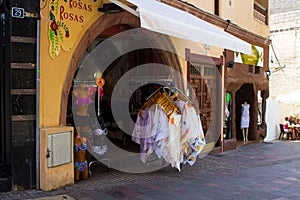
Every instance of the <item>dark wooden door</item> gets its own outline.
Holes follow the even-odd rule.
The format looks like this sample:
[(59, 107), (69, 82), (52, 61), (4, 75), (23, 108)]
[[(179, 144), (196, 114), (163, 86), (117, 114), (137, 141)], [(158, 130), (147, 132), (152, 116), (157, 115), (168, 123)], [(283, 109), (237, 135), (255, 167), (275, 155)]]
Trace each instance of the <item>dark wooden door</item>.
[(199, 104), (199, 109), (201, 118), (202, 126), (206, 136), (209, 130), (210, 131), (209, 127), (212, 126), (212, 119), (214, 112), (215, 104), (214, 100), (216, 96), (216, 80), (215, 82), (216, 76), (215, 77), (216, 71), (216, 66), (212, 65), (204, 64), (199, 64), (191, 63), (190, 66), (189, 81), (193, 89)]
[(207, 144), (208, 143), (215, 144), (220, 138), (222, 111), (222, 97), (221, 93), (222, 83), (221, 72), (220, 74), (219, 69), (223, 62), (223, 58), (211, 57), (199, 54), (191, 53), (190, 49), (186, 49), (187, 73), (187, 78), (194, 92), (191, 93), (191, 99), (198, 99), (199, 108), (195, 108), (200, 111), (201, 121)]

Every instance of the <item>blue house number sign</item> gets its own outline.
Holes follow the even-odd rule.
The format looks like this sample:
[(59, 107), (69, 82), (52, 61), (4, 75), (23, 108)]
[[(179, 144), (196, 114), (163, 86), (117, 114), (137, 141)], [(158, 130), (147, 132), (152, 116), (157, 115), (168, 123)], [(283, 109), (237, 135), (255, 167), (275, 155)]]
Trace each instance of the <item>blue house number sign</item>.
[(12, 7), (12, 14), (11, 12), (12, 17), (19, 18), (24, 18), (24, 8)]

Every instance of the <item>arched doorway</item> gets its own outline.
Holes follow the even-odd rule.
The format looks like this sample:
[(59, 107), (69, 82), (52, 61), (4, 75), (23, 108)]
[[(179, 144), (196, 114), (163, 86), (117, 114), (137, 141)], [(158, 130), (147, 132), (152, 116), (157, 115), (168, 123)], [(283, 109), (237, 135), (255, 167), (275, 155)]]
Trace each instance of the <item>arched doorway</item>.
[[(122, 13), (117, 13), (106, 15), (102, 17), (92, 25), (84, 35), (74, 53), (73, 58), (70, 64), (67, 72), (68, 76), (66, 77), (62, 92), (61, 106), (60, 113), (60, 124), (66, 124), (67, 114), (67, 108), (69, 97), (70, 90), (72, 86), (72, 82), (76, 72), (78, 65), (85, 54), (87, 50), (93, 41), (102, 34), (105, 33), (104, 35), (110, 32), (108, 29), (121, 24), (127, 26), (125, 27), (134, 28), (139, 27), (139, 18), (130, 14), (126, 12), (120, 12)], [(164, 64), (171, 66), (176, 70), (182, 73), (180, 65), (177, 56), (173, 53), (168, 52), (167, 50), (162, 53), (157, 53), (157, 54), (154, 60), (155, 61), (159, 60), (164, 61)], [(158, 39), (156, 34), (150, 31), (146, 33), (149, 38), (149, 42), (155, 43), (157, 47), (161, 46), (161, 49), (170, 49), (174, 50), (174, 47), (168, 36), (162, 36), (161, 34)], [(106, 37), (110, 37), (109, 33)], [(126, 30), (120, 30), (121, 32)]]
[[(144, 33), (151, 43), (157, 43), (157, 49), (153, 48), (140, 49), (132, 51), (120, 56), (103, 71), (101, 73), (106, 82), (105, 87), (105, 96), (101, 101), (101, 107), (105, 109), (101, 109), (101, 116), (103, 116), (105, 123), (110, 125), (111, 131), (119, 135), (121, 131), (115, 124), (114, 120), (111, 115), (110, 102), (110, 97), (114, 86), (120, 77), (128, 71), (136, 66), (146, 63), (160, 63), (172, 67), (181, 73), (180, 65), (176, 53), (171, 52), (175, 52), (172, 44), (168, 36), (162, 36), (158, 38), (155, 33), (149, 31)], [(64, 85), (60, 119), (62, 124), (66, 124), (66, 121), (70, 122), (72, 120), (66, 120), (68, 116), (67, 108), (72, 104), (70, 97), (72, 93), (72, 82), (76, 75), (76, 71), (85, 55), (88, 55), (90, 51), (104, 40), (109, 37), (120, 32), (128, 30), (136, 27), (136, 24), (129, 20), (119, 19), (124, 16), (121, 14), (117, 14), (113, 18), (117, 21), (122, 21), (122, 23), (111, 26), (106, 22), (100, 23), (96, 22), (101, 28), (97, 30), (97, 26), (92, 26), (94, 30), (90, 28), (80, 43), (81, 44), (76, 51), (77, 56), (73, 56), (73, 60), (70, 65), (69, 69), (69, 73)], [(145, 88), (142, 88), (142, 94), (146, 96), (152, 92), (157, 86), (150, 85)], [(172, 51), (163, 50), (167, 48), (160, 49), (159, 46), (168, 46)], [(108, 26), (105, 30), (102, 28)], [(94, 38), (94, 40), (90, 40), (90, 38)], [(128, 17), (131, 19), (132, 15)], [(128, 108), (123, 109), (129, 109), (129, 105)]]
[(139, 27), (139, 20), (137, 17), (130, 14), (126, 12), (119, 12), (121, 13), (116, 13), (108, 15), (108, 14), (104, 15), (91, 26), (81, 39), (73, 55), (72, 60), (69, 65), (66, 79), (62, 91), (61, 105), (60, 114), (60, 124), (66, 124), (67, 114), (67, 108), (70, 90), (72, 86), (72, 82), (78, 66), (78, 64), (82, 58), (85, 54), (90, 44), (105, 30), (115, 25), (120, 24), (126, 24), (132, 27)]
[(236, 137), (237, 141), (243, 141), (243, 137), (241, 127), (240, 129), (241, 123), (241, 105), (245, 102), (246, 102), (251, 105), (250, 106), (249, 113), (250, 111), (250, 122), (248, 132), (248, 140), (254, 140), (255, 138), (255, 132), (254, 128), (256, 125), (256, 123), (254, 127), (254, 122), (253, 118), (254, 114), (254, 107), (255, 99), (253, 85), (253, 84), (246, 83), (248, 84), (243, 84), (240, 88), (236, 93), (235, 98), (235, 104), (236, 110), (235, 108), (236, 114), (236, 118), (235, 122), (236, 126)]

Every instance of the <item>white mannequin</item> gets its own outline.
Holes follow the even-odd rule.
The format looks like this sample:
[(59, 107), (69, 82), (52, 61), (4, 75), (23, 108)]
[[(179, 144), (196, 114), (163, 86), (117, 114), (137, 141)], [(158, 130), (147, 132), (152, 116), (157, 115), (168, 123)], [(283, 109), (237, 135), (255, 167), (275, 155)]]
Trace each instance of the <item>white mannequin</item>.
[(245, 101), (244, 104), (240, 105), (242, 106), (241, 111), (241, 126), (243, 137), (243, 141), (246, 142), (248, 141), (248, 131), (250, 119), (249, 112), (250, 105)]
[(244, 143), (245, 142), (249, 141), (248, 140), (248, 128), (243, 128), (242, 130)]

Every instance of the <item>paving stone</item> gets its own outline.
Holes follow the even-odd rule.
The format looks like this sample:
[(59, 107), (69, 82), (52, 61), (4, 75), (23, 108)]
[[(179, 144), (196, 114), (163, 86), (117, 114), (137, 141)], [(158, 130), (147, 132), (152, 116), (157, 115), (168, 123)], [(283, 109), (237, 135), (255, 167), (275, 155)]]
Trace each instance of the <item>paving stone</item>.
[(145, 174), (132, 174), (124, 173), (113, 170), (106, 172), (97, 173), (97, 169), (94, 169), (94, 175), (87, 180), (76, 182), (76, 184), (51, 192), (46, 192), (39, 190), (15, 191), (0, 193), (0, 199), (8, 200), (13, 199), (62, 199), (63, 195), (69, 198), (84, 200), (97, 199), (111, 200), (122, 199), (138, 200), (169, 199), (201, 199), (205, 200), (212, 199), (274, 199), (300, 199), (300, 154), (292, 154), (289, 152), (300, 152), (300, 144), (294, 143), (287, 141), (275, 141), (271, 144), (261, 143), (244, 146), (236, 150), (226, 152), (214, 155), (209, 155), (197, 161), (194, 166), (183, 166), (181, 172), (179, 172), (170, 167), (166, 167), (162, 172), (157, 171)]

